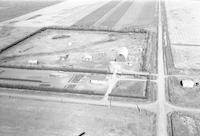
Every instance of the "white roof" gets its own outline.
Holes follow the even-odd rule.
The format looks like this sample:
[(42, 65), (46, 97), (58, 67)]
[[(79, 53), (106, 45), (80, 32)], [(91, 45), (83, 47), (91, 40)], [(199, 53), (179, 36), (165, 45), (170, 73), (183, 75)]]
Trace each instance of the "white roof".
[(191, 88), (195, 86), (194, 85), (195, 83), (191, 80), (182, 80), (182, 86), (187, 88)]

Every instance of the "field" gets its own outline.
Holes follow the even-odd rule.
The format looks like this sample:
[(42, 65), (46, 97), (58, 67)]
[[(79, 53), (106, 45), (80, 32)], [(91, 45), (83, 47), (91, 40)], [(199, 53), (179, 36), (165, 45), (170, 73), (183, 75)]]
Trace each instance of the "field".
[(121, 81), (118, 81), (115, 87), (110, 95), (113, 96), (113, 95), (116, 96), (120, 96), (121, 93), (122, 96), (131, 97), (136, 97), (145, 98), (146, 94), (146, 87), (147, 81), (145, 82), (146, 81), (141, 82), (143, 81), (139, 82), (135, 81), (123, 80), (119, 80)]
[(200, 56), (199, 51), (200, 53), (200, 46), (190, 45), (174, 45), (172, 48), (172, 53), (173, 55), (175, 68), (178, 70), (180, 70), (180, 73), (184, 74), (188, 74), (189, 72), (192, 73), (196, 72), (196, 74), (200, 72), (200, 59), (199, 61)]
[(118, 80), (115, 86), (112, 91), (109, 95), (110, 96), (110, 100), (123, 101), (131, 102), (132, 101), (142, 102), (149, 101), (155, 101), (157, 97), (157, 86), (154, 80), (144, 79), (143, 80), (139, 79), (132, 79), (132, 81), (130, 76), (129, 78), (123, 79)]
[(166, 57), (166, 66), (169, 74), (190, 75), (198, 75), (200, 72), (199, 65), (200, 67), (199, 54), (200, 49), (199, 42), (199, 37), (198, 39), (199, 31), (198, 32), (199, 24), (199, 16), (196, 14), (199, 12), (199, 8), (192, 8), (194, 7), (198, 7), (200, 3), (197, 1), (184, 1), (180, 6), (176, 0), (176, 2), (172, 2), (168, 1), (170, 2), (166, 2), (166, 18), (164, 19), (165, 23), (166, 34), (167, 34), (165, 38), (166, 45), (166, 49), (165, 53)]
[(57, 0), (51, 1), (33, 1), (35, 0), (29, 1), (13, 1), (1, 0), (0, 3), (0, 22), (11, 19), (15, 17), (21, 16), (21, 15), (29, 13), (39, 9), (47, 7), (55, 4), (61, 1)]
[[(144, 136), (156, 136), (156, 116), (154, 113), (143, 110), (139, 111), (136, 109), (113, 107), (109, 107), (92, 105), (80, 104), (64, 103), (46, 102), (22, 99), (13, 99), (1, 98), (0, 101), (1, 112), (0, 113), (0, 122), (6, 122), (6, 124), (0, 123), (0, 134), (13, 135), (19, 136), (28, 134), (31, 136), (35, 135), (40, 135), (47, 136), (60, 134), (58, 135), (64, 136), (65, 134), (75, 136), (84, 133), (84, 135), (91, 135), (100, 136), (104, 135), (117, 136), (137, 136), (135, 135)], [(23, 106), (25, 102), (28, 106)], [(15, 112), (10, 112), (11, 110), (15, 110)]]
[(166, 85), (167, 88), (166, 89), (168, 93), (168, 95), (167, 95), (170, 102), (176, 105), (182, 106), (185, 107), (194, 107), (199, 108), (200, 106), (200, 90), (199, 86), (195, 86), (192, 88), (185, 88), (181, 86), (180, 81), (186, 79), (190, 79), (194, 81), (194, 82), (198, 82), (200, 79), (199, 77), (192, 77), (182, 76), (178, 77), (172, 76), (173, 77), (168, 77), (168, 79), (166, 81), (167, 84)]
[(170, 136), (198, 136), (200, 132), (200, 121), (199, 114), (188, 113), (182, 112), (174, 112), (169, 115), (169, 123), (171, 127), (170, 134), (171, 132)]

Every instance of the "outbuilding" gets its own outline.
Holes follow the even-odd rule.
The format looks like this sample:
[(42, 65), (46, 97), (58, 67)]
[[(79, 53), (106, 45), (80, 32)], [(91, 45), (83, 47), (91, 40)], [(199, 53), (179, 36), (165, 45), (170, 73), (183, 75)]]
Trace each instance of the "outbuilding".
[(69, 55), (67, 54), (65, 55), (60, 56), (59, 60), (62, 61), (64, 61), (68, 59)]
[(28, 64), (32, 64), (37, 65), (38, 64), (38, 60), (28, 60)]
[(93, 84), (97, 84), (102, 85), (107, 83), (107, 81), (106, 76), (101, 75), (103, 76), (97, 75), (99, 76), (96, 75), (94, 75), (90, 77), (90, 83)]
[(88, 54), (84, 54), (82, 58), (84, 61), (92, 61), (93, 58), (92, 55)]

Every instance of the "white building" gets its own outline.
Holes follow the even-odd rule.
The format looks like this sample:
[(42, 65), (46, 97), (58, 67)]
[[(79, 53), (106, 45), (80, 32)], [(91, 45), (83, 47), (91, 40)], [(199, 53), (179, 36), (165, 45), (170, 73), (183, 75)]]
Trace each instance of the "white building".
[(37, 65), (38, 64), (38, 60), (28, 60), (28, 64), (32, 64)]
[(89, 54), (84, 54), (82, 58), (84, 61), (92, 61), (93, 57)]

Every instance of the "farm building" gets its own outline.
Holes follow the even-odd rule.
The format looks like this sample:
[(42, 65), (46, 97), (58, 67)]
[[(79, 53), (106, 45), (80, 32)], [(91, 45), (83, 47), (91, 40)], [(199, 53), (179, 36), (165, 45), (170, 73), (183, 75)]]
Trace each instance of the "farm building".
[(128, 57), (128, 49), (125, 47), (123, 47), (118, 50), (117, 55), (115, 59), (115, 61), (122, 62), (126, 62)]

